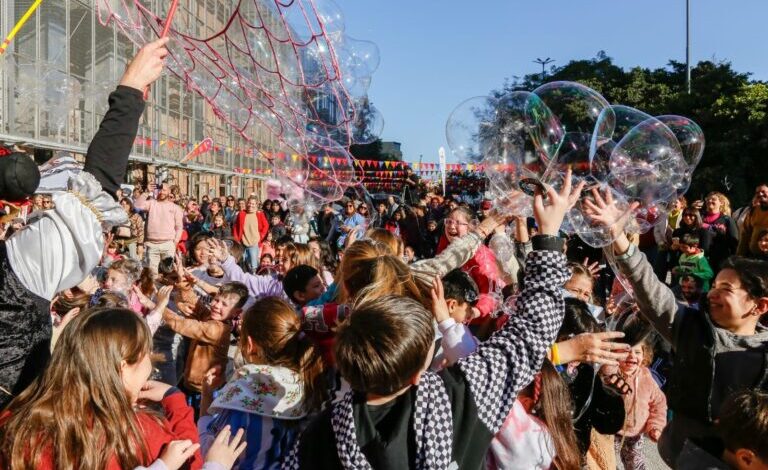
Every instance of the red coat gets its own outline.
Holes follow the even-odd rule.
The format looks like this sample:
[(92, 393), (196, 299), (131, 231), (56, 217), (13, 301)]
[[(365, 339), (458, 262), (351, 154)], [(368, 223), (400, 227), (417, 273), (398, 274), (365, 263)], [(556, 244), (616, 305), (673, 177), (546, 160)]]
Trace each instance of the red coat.
[[(246, 213), (245, 211), (240, 211), (234, 221), (232, 229), (233, 237), (238, 243), (242, 243), (242, 238), (244, 234), (244, 229)], [(269, 223), (265, 215), (262, 211), (258, 211), (257, 214), (258, 227), (260, 238), (260, 243), (263, 242), (269, 229)]]
[[(157, 460), (168, 443), (174, 440), (181, 440), (188, 439), (195, 443), (200, 442), (192, 408), (187, 405), (185, 396), (182, 392), (177, 391), (161, 401), (166, 419), (159, 423), (157, 418), (145, 412), (138, 412), (139, 429), (143, 430), (143, 436), (148, 449), (150, 458), (149, 462), (145, 462), (145, 467)], [(43, 454), (38, 469), (47, 470), (54, 470), (56, 466), (49, 450)], [(185, 467), (194, 470), (202, 468), (204, 460), (201, 453), (198, 449)], [(107, 470), (121, 470), (117, 460), (112, 458), (107, 466)], [(9, 414), (5, 414), (6, 419)], [(0, 418), (0, 422), (5, 421)]]
[[(479, 291), (479, 300), (475, 306), (480, 312), (482, 318), (488, 317), (496, 308), (496, 301), (494, 297), (488, 294), (492, 291), (492, 287), (497, 286), (504, 287), (504, 282), (500, 279), (497, 262), (494, 254), (486, 245), (480, 245), (474, 256), (460, 268), (474, 280), (478, 287)], [(450, 244), (444, 234), (440, 239), (437, 250), (438, 254), (444, 250)]]

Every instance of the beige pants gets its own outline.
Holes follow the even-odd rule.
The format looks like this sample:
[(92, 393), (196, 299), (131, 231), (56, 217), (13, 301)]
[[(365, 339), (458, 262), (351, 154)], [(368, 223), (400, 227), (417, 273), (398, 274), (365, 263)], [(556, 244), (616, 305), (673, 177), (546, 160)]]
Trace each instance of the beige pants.
[(176, 251), (176, 247), (173, 241), (159, 242), (153, 242), (145, 241), (145, 258), (144, 262), (156, 275), (158, 271), (158, 266), (161, 260), (167, 257), (174, 257)]

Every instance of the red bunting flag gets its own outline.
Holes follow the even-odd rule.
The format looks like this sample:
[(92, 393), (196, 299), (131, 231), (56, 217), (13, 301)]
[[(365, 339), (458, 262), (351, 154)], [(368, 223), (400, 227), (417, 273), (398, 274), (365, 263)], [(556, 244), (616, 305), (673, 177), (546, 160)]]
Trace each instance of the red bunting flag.
[(197, 157), (211, 150), (214, 145), (213, 141), (209, 136), (203, 140), (190, 151), (181, 161), (182, 164), (187, 161)]

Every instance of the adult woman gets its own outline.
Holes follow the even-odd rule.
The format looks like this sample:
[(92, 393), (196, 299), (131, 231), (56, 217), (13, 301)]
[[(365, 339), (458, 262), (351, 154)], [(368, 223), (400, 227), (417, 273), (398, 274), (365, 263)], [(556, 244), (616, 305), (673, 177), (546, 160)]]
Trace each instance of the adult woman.
[(705, 208), (702, 220), (702, 228), (707, 230), (710, 240), (709, 249), (705, 251), (711, 266), (716, 274), (719, 270), (721, 265), (727, 258), (736, 253), (738, 242), (738, 232), (736, 224), (730, 216), (731, 212), (730, 203), (728, 199), (724, 194), (717, 192), (713, 192), (708, 194), (705, 200)]
[(214, 225), (214, 219), (216, 215), (222, 213), (222, 208), (219, 200), (215, 199), (209, 204), (207, 212), (205, 215), (205, 221), (203, 224), (203, 230), (207, 231), (211, 230)]
[(683, 211), (679, 227), (672, 232), (672, 243), (670, 249), (670, 266), (676, 266), (681, 253), (680, 252), (679, 244), (686, 235), (693, 235), (699, 239), (699, 246), (707, 255), (709, 250), (710, 235), (708, 231), (702, 227), (702, 221), (700, 212), (693, 207), (688, 207)]
[(239, 212), (233, 227), (233, 235), (234, 239), (245, 247), (245, 255), (248, 265), (252, 271), (256, 271), (260, 263), (260, 257), (259, 246), (264, 239), (269, 228), (269, 224), (265, 215), (259, 208), (258, 200), (252, 196), (247, 202), (245, 211)]
[(226, 199), (226, 204), (223, 210), (225, 219), (227, 225), (231, 227), (233, 224), (239, 208), (236, 207), (236, 201), (234, 197), (230, 195)]
[(124, 246), (128, 248), (129, 256), (133, 259), (139, 260), (143, 259), (144, 249), (145, 224), (144, 220), (139, 214), (135, 212), (133, 202), (128, 198), (122, 198), (119, 205), (125, 210), (129, 217), (130, 229), (130, 238), (123, 241)]

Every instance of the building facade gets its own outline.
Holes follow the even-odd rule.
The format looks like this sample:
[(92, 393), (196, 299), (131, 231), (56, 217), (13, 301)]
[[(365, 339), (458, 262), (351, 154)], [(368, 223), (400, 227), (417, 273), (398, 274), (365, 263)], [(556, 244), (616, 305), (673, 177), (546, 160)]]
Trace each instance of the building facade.
[[(21, 30), (0, 60), (0, 142), (20, 144), (27, 147), (69, 152), (82, 156), (107, 109), (107, 96), (116, 85), (128, 61), (135, 53), (135, 45), (113, 26), (105, 27), (100, 24), (93, 0), (57, 0), (44, 2)], [(166, 168), (172, 183), (191, 196), (232, 194), (238, 196), (262, 193), (267, 172), (271, 165), (266, 159), (254, 155), (253, 147), (269, 152), (280, 151), (279, 142), (266, 130), (255, 129), (249, 132), (256, 142), (250, 142), (215, 116), (204, 100), (169, 71), (153, 85), (130, 161), (128, 183), (142, 186), (153, 182), (157, 171)], [(220, 31), (227, 22), (237, 2), (229, 0), (180, 0), (174, 24), (197, 37), (208, 37)], [(1, 0), (0, 5), (0, 32), (8, 32), (34, 0)], [(179, 163), (195, 144), (208, 137), (213, 138), (215, 149), (183, 164)], [(146, 0), (145, 4), (154, 11), (164, 11), (169, 2), (162, 0)]]

